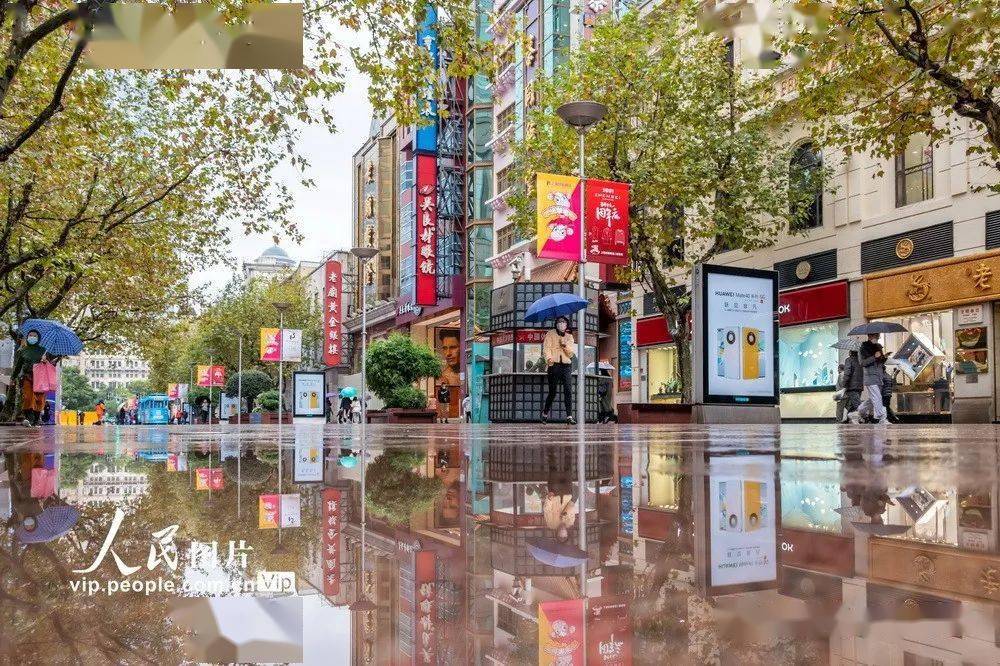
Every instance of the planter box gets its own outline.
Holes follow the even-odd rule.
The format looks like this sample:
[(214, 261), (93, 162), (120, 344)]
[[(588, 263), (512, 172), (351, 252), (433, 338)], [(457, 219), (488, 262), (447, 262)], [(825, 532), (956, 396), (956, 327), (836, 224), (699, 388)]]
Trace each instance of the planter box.
[[(278, 424), (278, 412), (273, 411), (271, 412), (259, 412), (251, 414), (249, 421), (244, 421), (245, 423), (264, 424)], [(282, 417), (282, 424), (288, 424), (292, 423), (292, 414), (287, 412)]]
[(371, 410), (367, 412), (367, 419), (368, 423), (386, 423), (390, 424), (403, 423), (435, 423), (437, 419), (437, 411), (433, 409), (414, 409), (390, 408), (386, 410)]
[(682, 423), (687, 424), (692, 422), (692, 405), (683, 403), (670, 404), (656, 403), (621, 403), (617, 405), (618, 411), (619, 423), (626, 424), (659, 424)]

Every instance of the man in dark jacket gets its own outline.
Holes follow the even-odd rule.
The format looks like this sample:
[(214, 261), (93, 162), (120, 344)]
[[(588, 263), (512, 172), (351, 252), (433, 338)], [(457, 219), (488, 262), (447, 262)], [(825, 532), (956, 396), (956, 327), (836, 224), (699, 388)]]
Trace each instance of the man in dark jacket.
[(863, 370), (859, 359), (858, 352), (852, 350), (845, 361), (843, 375), (843, 386), (845, 393), (845, 405), (843, 422), (848, 422), (848, 415), (853, 412), (856, 412), (861, 402), (861, 396), (863, 389)]
[(885, 373), (885, 357), (882, 345), (878, 342), (879, 334), (868, 334), (868, 340), (861, 345), (860, 352), (860, 362), (863, 369), (863, 383), (868, 392), (868, 401), (871, 405), (874, 420), (879, 423), (884, 424), (888, 423), (885, 407), (882, 399), (882, 395)]

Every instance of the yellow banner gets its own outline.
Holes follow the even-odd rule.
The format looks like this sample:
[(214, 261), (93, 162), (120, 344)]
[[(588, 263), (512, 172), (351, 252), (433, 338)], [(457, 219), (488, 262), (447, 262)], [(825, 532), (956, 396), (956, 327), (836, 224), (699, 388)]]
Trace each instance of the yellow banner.
[(579, 261), (581, 254), (581, 212), (579, 187), (580, 181), (579, 177), (539, 173), (536, 176), (537, 217), (537, 257), (544, 258)]

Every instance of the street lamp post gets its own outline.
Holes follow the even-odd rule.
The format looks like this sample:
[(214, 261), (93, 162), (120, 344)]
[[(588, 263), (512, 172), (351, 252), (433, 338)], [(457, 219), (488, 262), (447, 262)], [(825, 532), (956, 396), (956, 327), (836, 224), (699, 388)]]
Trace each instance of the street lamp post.
[[(279, 314), (279, 382), (278, 421), (278, 440), (277, 444), (278, 458), (278, 483), (279, 505), (282, 492), (282, 459), (283, 421), (282, 417), (283, 405), (283, 362), (284, 350), (281, 344), (284, 338), (283, 329), (283, 319), (285, 311), (291, 306), (288, 302), (278, 301), (272, 304)], [(282, 529), (280, 518), (278, 524), (278, 543), (273, 553), (283, 552), (282, 541)]]
[[(365, 500), (367, 452), (366, 431), (367, 409), (366, 344), (367, 333), (366, 304), (366, 286), (363, 279), (365, 264), (379, 253), (377, 248), (360, 246), (352, 248), (351, 252), (358, 258), (358, 276), (357, 281), (361, 298), (361, 313), (362, 317), (361, 332), (361, 545), (360, 568), (361, 594), (364, 595), (365, 544), (366, 526), (366, 504)], [(370, 610), (371, 601), (365, 597), (356, 601), (356, 610)]]
[[(578, 264), (578, 283), (579, 297), (587, 299), (586, 290), (585, 271), (587, 262), (586, 241), (585, 190), (586, 185), (585, 162), (585, 133), (607, 114), (607, 106), (593, 101), (572, 101), (557, 107), (556, 114), (568, 125), (576, 130), (579, 138), (579, 178), (580, 244)], [(586, 552), (586, 489), (584, 429), (586, 413), (585, 402), (585, 336), (586, 306), (577, 312), (577, 377), (576, 400), (577, 424), (577, 460), (579, 547)], [(587, 562), (581, 565), (580, 580), (580, 594), (583, 599), (586, 595)]]

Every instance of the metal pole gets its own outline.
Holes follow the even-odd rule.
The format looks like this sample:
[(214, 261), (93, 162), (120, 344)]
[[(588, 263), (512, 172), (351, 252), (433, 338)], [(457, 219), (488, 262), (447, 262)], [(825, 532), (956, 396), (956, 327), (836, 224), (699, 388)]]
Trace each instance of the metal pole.
[(359, 284), (361, 285), (362, 325), (361, 335), (362, 339), (362, 348), (361, 371), (362, 376), (361, 407), (361, 540), (360, 574), (361, 595), (366, 597), (364, 579), (365, 574), (366, 524), (366, 504), (365, 500), (366, 486), (366, 471), (367, 455), (366, 436), (367, 402), (366, 351), (367, 326), (366, 311), (366, 290), (363, 278), (365, 260), (359, 257)]
[[(577, 471), (579, 512), (578, 510), (579, 543), (580, 549), (586, 552), (586, 493), (585, 448), (584, 432), (586, 411), (585, 406), (585, 324), (587, 307), (578, 311), (577, 324), (578, 340), (577, 363)], [(585, 202), (584, 194), (585, 188), (585, 129), (578, 129), (579, 138), (580, 212), (580, 253), (578, 271), (578, 281), (579, 297), (587, 299), (585, 278), (586, 260), (586, 235)], [(581, 565), (580, 578), (580, 598), (586, 598), (587, 566), (586, 561)]]
[(241, 460), (242, 456), (241, 445), (241, 423), (242, 401), (242, 335), (240, 335), (238, 345), (238, 373), (237, 378), (238, 382), (237, 425), (237, 478), (237, 517), (241, 519)]
[(237, 425), (241, 425), (242, 397), (242, 335), (239, 336), (238, 357), (238, 363), (237, 386), (238, 391), (237, 416)]
[[(189, 381), (187, 395), (187, 400), (189, 408), (194, 406), (191, 403), (191, 398), (190, 394), (193, 389), (194, 381), (193, 382), (194, 372), (194, 365), (191, 365), (190, 370), (189, 377)], [(189, 425), (193, 426), (194, 422), (194, 416), (193, 411), (189, 411)], [(183, 403), (182, 405), (182, 411), (183, 409)]]
[[(279, 508), (280, 504), (282, 491), (282, 453), (281, 449), (283, 436), (282, 432), (283, 388), (283, 359), (284, 353), (283, 344), (283, 309), (279, 309), (279, 393), (278, 416), (278, 441), (277, 445), (278, 453), (278, 474)], [(278, 530), (278, 548), (281, 548), (282, 538), (282, 523), (279, 511)]]
[(208, 421), (208, 425), (211, 425), (212, 414), (213, 410), (213, 398), (214, 370), (214, 356), (210, 354), (209, 373), (209, 380), (208, 384), (209, 390)]

